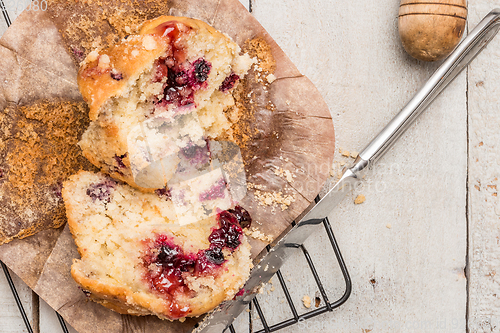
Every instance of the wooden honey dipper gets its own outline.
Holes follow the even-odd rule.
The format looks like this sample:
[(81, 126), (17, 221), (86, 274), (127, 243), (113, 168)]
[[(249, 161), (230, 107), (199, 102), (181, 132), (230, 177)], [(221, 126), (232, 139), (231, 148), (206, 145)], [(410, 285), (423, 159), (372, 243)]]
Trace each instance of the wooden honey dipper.
[(442, 59), (449, 55), (454, 49), (460, 41), (465, 29), (467, 14), (467, 7), (466, 0), (401, 0), (398, 19), (400, 36), (404, 49), (412, 56), (417, 59), (427, 61), (434, 61)]

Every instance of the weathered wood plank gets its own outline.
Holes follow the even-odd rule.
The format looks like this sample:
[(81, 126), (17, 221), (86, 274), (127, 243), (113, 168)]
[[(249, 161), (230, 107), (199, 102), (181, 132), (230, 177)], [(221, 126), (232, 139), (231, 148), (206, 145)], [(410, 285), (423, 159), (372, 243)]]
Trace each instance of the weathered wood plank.
[[(323, 332), (346, 331), (434, 332), (438, 330), (461, 332), (465, 331), (466, 281), (464, 273), (466, 250), (466, 226), (465, 209), (467, 156), (465, 74), (462, 74), (407, 133), (367, 178), (366, 182), (343, 202), (331, 215), (331, 220), (353, 278), (353, 294), (347, 304), (334, 312), (308, 321), (284, 332), (311, 331), (328, 322)], [(292, 6), (285, 1), (257, 0), (253, 2), (253, 13), (302, 71), (317, 85), (330, 107), (336, 127), (337, 150), (359, 151), (409, 99), (431, 74), (437, 65), (418, 62), (410, 58), (401, 47), (397, 33), (398, 1), (294, 1)], [(366, 203), (353, 205), (354, 198), (361, 193), (366, 196)], [(311, 293), (306, 282), (298, 294)], [(336, 161), (343, 163), (352, 159), (338, 155)], [(326, 267), (331, 259), (325, 256), (321, 261)], [(314, 244), (320, 249), (327, 246), (315, 240)]]
[[(500, 202), (497, 196), (497, 188), (500, 176), (500, 136), (499, 132), (500, 114), (500, 36), (497, 36), (470, 66), (468, 74), (469, 136), (469, 200), (468, 204), (469, 234), (469, 332), (500, 332), (500, 279), (496, 275), (500, 270), (500, 220)], [(469, 0), (469, 28), (475, 26), (491, 9), (500, 7), (500, 1)]]
[[(0, 333), (13, 333), (28, 332), (14, 298), (3, 271), (0, 268)], [(32, 304), (32, 290), (14, 274), (12, 272), (11, 275), (24, 308), (33, 327)]]

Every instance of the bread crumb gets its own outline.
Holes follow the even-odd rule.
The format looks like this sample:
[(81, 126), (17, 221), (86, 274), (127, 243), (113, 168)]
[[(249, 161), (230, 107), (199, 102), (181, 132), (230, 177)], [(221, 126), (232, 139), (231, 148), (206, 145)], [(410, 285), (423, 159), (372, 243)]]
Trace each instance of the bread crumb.
[(356, 204), (363, 204), (361, 203), (365, 202), (366, 199), (364, 195), (361, 194), (357, 196), (354, 202)]
[(311, 307), (311, 299), (308, 295), (304, 295), (302, 299), (302, 300), (304, 307), (309, 308)]
[(342, 150), (341, 155), (345, 157), (349, 157), (350, 156), (350, 152), (345, 150)]
[(95, 50), (91, 51), (87, 56), (87, 61), (91, 62), (95, 61), (99, 57), (99, 53)]
[(393, 226), (389, 223), (385, 226), (389, 229), (393, 228), (391, 227)]
[(357, 158), (359, 154), (356, 152), (351, 152), (351, 153), (350, 157), (354, 159), (356, 159)]
[(276, 80), (276, 76), (273, 74), (268, 74), (266, 78), (268, 82), (269, 83), (271, 84), (272, 83)]
[(105, 69), (109, 68), (110, 64), (110, 59), (108, 55), (104, 54), (99, 57), (98, 67), (104, 69)]

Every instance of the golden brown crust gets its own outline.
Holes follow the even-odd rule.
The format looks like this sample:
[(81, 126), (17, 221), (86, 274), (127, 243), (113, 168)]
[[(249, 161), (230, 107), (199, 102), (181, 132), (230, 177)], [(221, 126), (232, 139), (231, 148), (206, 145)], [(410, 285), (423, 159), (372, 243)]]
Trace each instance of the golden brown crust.
[[(99, 109), (108, 99), (121, 93), (127, 87), (129, 80), (133, 80), (162, 53), (167, 49), (168, 45), (164, 39), (158, 36), (153, 36), (158, 46), (158, 47), (152, 50), (147, 50), (142, 46), (143, 38), (138, 38), (132, 41), (118, 44), (102, 53), (108, 56), (110, 60), (110, 66), (106, 68), (99, 67), (99, 61), (103, 55), (81, 67), (78, 76), (78, 84), (84, 100), (88, 103), (90, 108), (89, 117), (92, 120), (96, 120), (99, 113)], [(113, 68), (123, 76), (123, 79), (118, 81), (111, 78), (110, 73)], [(129, 54), (133, 59), (123, 56)], [(135, 56), (131, 56), (133, 50), (138, 52), (134, 52)]]

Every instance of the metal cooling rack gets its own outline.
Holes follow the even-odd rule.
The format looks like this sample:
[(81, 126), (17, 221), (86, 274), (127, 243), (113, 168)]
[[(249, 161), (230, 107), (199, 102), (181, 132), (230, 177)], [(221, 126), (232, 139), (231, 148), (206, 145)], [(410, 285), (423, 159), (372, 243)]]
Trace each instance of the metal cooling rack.
[[(304, 245), (299, 246), (305, 258), (317, 285), (323, 301), (325, 305), (306, 312), (299, 315), (295, 304), (292, 299), (293, 290), (288, 289), (280, 269), (276, 274), (285, 297), (291, 313), (291, 317), (276, 324), (270, 326), (264, 314), (263, 308), (256, 297), (249, 305), (249, 333), (267, 333), (274, 332), (325, 313), (332, 311), (346, 302), (351, 293), (352, 286), (350, 277), (339, 247), (328, 219), (323, 219), (323, 226), (330, 242), (345, 283), (345, 290), (343, 295), (335, 301), (331, 302), (317, 271), (312, 257)], [(34, 332), (25, 310), (23, 306), (16, 288), (11, 277), (9, 270), (4, 263), (0, 261), (0, 264), (3, 270), (23, 320), (27, 329), (28, 333)], [(2, 12), (3, 20), (8, 28), (11, 24), (11, 16), (6, 5), (14, 3), (17, 12), (19, 10), (18, 5), (24, 3), (23, 9), (30, 5), (30, 1), (24, 4), (25, 0), (0, 0), (0, 9)], [(254, 307), (263, 328), (257, 331), (252, 330), (252, 311)], [(63, 318), (55, 311), (63, 333), (70, 333)], [(224, 332), (236, 333), (235, 327), (231, 324)], [(38, 3), (46, 2), (34, 0)], [(267, 252), (271, 248), (267, 246)], [(250, 0), (250, 9), (252, 0)], [(17, 16), (18, 12), (13, 15)], [(296, 225), (294, 221), (292, 225)]]

